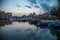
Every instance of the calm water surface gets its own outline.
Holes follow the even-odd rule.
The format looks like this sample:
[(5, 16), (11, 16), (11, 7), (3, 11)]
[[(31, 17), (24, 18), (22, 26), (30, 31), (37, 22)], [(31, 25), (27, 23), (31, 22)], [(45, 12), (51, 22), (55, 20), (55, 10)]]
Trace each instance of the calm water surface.
[[(8, 23), (0, 27), (0, 31), (2, 35), (1, 35), (3, 39), (4, 40), (57, 40), (58, 39), (56, 35), (53, 35), (53, 33), (54, 31), (49, 29), (50, 28), (44, 28), (36, 27), (35, 25), (31, 25), (27, 22), (11, 22), (13, 23)], [(56, 33), (54, 33), (54, 34), (55, 34)], [(52, 32), (52, 31), (53, 31), (53, 32)]]

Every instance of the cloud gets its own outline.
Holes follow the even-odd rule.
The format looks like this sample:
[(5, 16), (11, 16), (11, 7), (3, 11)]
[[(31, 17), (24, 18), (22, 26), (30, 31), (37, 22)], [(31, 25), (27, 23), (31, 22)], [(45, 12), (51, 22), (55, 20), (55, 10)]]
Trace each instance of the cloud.
[(51, 10), (52, 7), (51, 7), (44, 3), (41, 3), (41, 7), (42, 6), (44, 10), (49, 10), (47, 11)]
[[(30, 1), (30, 5), (36, 8), (38, 8), (49, 11), (50, 10), (54, 7), (56, 7), (57, 3), (57, 0), (28, 0), (29, 3)], [(56, 3), (55, 4), (55, 2), (56, 2)]]
[(30, 6), (26, 6), (24, 7), (31, 8), (31, 6)]
[(36, 0), (27, 0), (31, 3), (36, 4)]
[(20, 7), (22, 7), (18, 4), (15, 6)]
[(41, 8), (37, 5), (34, 7), (39, 8)]
[[(57, 0), (4, 0), (6, 1), (2, 0), (0, 2), (4, 1), (3, 2), (3, 5), (1, 6), (1, 10), (9, 11), (14, 12), (18, 12), (18, 11), (21, 12), (19, 11), (24, 10), (20, 13), (24, 12), (25, 14), (25, 12), (30, 13), (31, 12), (42, 13), (40, 11), (44, 10), (43, 11), (43, 12), (51, 10), (54, 6), (55, 8), (57, 4)], [(16, 11), (14, 11), (15, 9)], [(12, 10), (13, 11), (11, 11), (11, 10)]]

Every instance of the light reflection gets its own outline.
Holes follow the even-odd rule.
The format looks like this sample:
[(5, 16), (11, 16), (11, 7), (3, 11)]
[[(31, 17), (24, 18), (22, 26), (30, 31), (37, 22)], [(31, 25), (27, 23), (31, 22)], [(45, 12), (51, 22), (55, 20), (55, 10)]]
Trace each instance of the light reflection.
[[(54, 36), (51, 34), (49, 29), (47, 28), (37, 28), (36, 26), (32, 25), (31, 25), (27, 22), (12, 22), (12, 24), (6, 25), (4, 27), (0, 27), (2, 28), (0, 29), (3, 34), (3, 36), (2, 36), (4, 40), (6, 39), (11, 40), (9, 39), (18, 40), (16, 39), (21, 40), (26, 40), (24, 39), (29, 40), (36, 40), (34, 39), (39, 40), (56, 40), (56, 36)], [(7, 36), (6, 37), (6, 35), (7, 35)]]
[(24, 28), (36, 28), (36, 26), (35, 25), (31, 25), (27, 22), (12, 22), (12, 24), (6, 25), (5, 26), (7, 29), (8, 27), (15, 28), (21, 28), (19, 29)]

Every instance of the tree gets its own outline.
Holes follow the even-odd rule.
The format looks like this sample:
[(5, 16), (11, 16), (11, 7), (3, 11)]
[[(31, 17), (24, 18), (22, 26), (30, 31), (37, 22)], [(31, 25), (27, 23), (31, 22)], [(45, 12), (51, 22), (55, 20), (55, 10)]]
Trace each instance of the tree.
[(57, 17), (55, 18), (60, 18), (60, 0), (58, 0), (58, 4), (57, 8), (53, 8), (51, 11), (51, 15)]

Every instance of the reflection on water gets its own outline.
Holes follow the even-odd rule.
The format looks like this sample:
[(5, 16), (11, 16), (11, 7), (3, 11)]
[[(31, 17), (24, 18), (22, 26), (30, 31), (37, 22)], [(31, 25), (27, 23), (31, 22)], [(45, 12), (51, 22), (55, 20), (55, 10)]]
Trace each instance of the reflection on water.
[(59, 40), (60, 35), (60, 31), (54, 30), (56, 29), (46, 28), (39, 28), (34, 25), (32, 25), (27, 22), (9, 22), (3, 21), (5, 22), (1, 21), (0, 24), (0, 31), (1, 29), (0, 33), (3, 34), (0, 36), (4, 39), (2, 40)]
[(3, 26), (4, 27), (6, 25), (12, 24), (12, 22), (5, 20), (0, 20), (0, 27)]
[(54, 29), (50, 29), (50, 31), (52, 35), (56, 35), (57, 39), (58, 40), (60, 40), (60, 30)]

